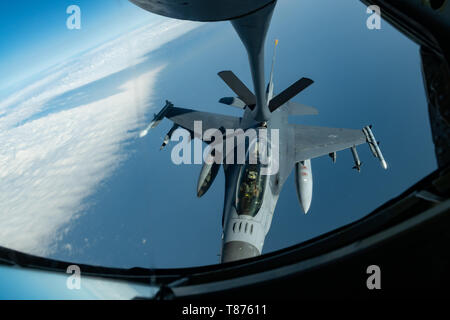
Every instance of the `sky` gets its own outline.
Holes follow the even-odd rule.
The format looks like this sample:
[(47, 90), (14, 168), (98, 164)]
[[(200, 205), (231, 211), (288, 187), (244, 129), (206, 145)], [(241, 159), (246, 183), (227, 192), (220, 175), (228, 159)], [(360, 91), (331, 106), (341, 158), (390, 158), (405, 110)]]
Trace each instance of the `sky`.
[[(150, 15), (142, 10), (136, 10), (135, 6), (125, 0), (98, 0), (94, 1), (84, 0), (27, 0), (23, 1), (1, 1), (0, 6), (1, 13), (0, 28), (1, 32), (0, 43), (0, 69), (3, 75), (0, 80), (0, 93), (8, 87), (13, 85), (17, 82), (49, 67), (60, 61), (108, 40), (140, 24), (159, 19), (159, 17)], [(66, 27), (66, 20), (70, 15), (65, 12), (70, 5), (78, 5), (81, 10), (81, 30), (71, 30)]]
[[(122, 281), (115, 281), (107, 279), (95, 278), (82, 276), (77, 284), (76, 279), (70, 278), (73, 274), (51, 273), (38, 270), (12, 268), (4, 266), (0, 266), (0, 299), (3, 300), (130, 300), (136, 297), (152, 297), (157, 292), (158, 288), (147, 285), (133, 283)], [(72, 285), (71, 290), (68, 290), (68, 283)]]
[[(228, 22), (206, 24), (177, 21), (152, 15), (125, 1), (58, 1), (29, 1), (28, 5), (1, 4), (0, 71), (4, 75), (0, 82), (0, 245), (44, 256), (77, 262), (120, 267), (180, 267), (219, 263), (224, 180), (222, 170), (207, 195), (196, 198), (196, 184), (201, 165), (177, 166), (170, 161), (171, 144), (161, 153), (159, 147), (171, 124), (167, 119), (142, 139), (137, 138), (140, 131), (169, 98), (177, 106), (238, 116), (240, 111), (218, 104), (219, 98), (233, 94), (216, 75), (220, 70), (232, 70), (251, 88), (251, 78), (244, 48)], [(349, 150), (338, 153), (336, 165), (327, 156), (312, 160), (314, 185), (311, 209), (307, 215), (303, 214), (297, 200), (293, 175), (286, 182), (277, 205), (271, 228), (266, 238), (263, 253), (290, 246), (359, 219), (436, 169), (420, 66), (418, 46), (383, 21), (380, 30), (367, 30), (367, 10), (359, 1), (305, 0), (284, 0), (278, 2), (267, 37), (266, 72), (270, 66), (273, 41), (279, 39), (274, 79), (276, 94), (301, 77), (309, 77), (316, 82), (293, 100), (318, 108), (320, 115), (293, 119), (293, 123), (358, 129), (371, 123), (390, 170), (384, 171), (365, 145), (358, 148), (363, 165), (361, 174), (351, 169), (353, 161)], [(65, 8), (71, 4), (79, 4), (82, 14), (81, 30), (67, 30)]]

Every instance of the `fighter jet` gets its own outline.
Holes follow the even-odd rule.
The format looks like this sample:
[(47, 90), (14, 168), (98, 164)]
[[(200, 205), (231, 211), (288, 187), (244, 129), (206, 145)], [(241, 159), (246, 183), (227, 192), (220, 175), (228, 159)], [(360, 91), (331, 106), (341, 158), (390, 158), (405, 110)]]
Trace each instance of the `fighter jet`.
[[(219, 102), (242, 109), (243, 113), (241, 117), (236, 117), (175, 107), (171, 102), (167, 101), (164, 107), (141, 133), (142, 137), (165, 117), (175, 124), (164, 139), (163, 147), (166, 145), (175, 129), (179, 127), (189, 131), (191, 138), (202, 138), (208, 129), (219, 129), (225, 140), (236, 138), (229, 131), (236, 132), (240, 129), (245, 132), (253, 128), (257, 134), (256, 138), (244, 144), (245, 158), (243, 163), (228, 161), (229, 150), (222, 151), (222, 163), (205, 161), (197, 183), (197, 195), (200, 197), (207, 192), (222, 165), (225, 175), (225, 191), (222, 223), (223, 227), (221, 261), (228, 262), (256, 256), (261, 254), (266, 236), (270, 228), (277, 201), (284, 183), (294, 169), (298, 199), (305, 214), (310, 210), (313, 182), (312, 178), (311, 159), (328, 155), (336, 162), (336, 152), (346, 149), (351, 149), (355, 164), (355, 169), (360, 170), (361, 163), (356, 150), (357, 145), (368, 143), (374, 156), (379, 159), (383, 168), (387, 170), (387, 165), (369, 125), (360, 130), (309, 126), (289, 123), (288, 119), (290, 115), (315, 115), (319, 112), (314, 108), (290, 100), (314, 82), (305, 76), (275, 96), (273, 78), (275, 59), (275, 48), (272, 63), (272, 68), (267, 86), (265, 89), (264, 70), (264, 42), (276, 1), (266, 1), (263, 6), (261, 1), (241, 1), (229, 6), (222, 6), (219, 11), (214, 3), (225, 3), (199, 0), (185, 2), (185, 7), (180, 7), (173, 1), (162, 2), (150, 0), (130, 0), (146, 10), (172, 17), (191, 20), (208, 21), (231, 19), (232, 24), (242, 41), (247, 51), (253, 80), (254, 93), (231, 71), (222, 71), (217, 74), (237, 96), (221, 98)], [(267, 139), (269, 142), (266, 163), (257, 157), (256, 163), (249, 160), (255, 149), (260, 156), (259, 143), (254, 143), (262, 140), (262, 132), (271, 132)], [(234, 161), (240, 145), (238, 143), (232, 150)], [(201, 133), (195, 127), (195, 121), (201, 121)], [(237, 14), (239, 9), (251, 13), (245, 14)], [(262, 6), (252, 11), (257, 4)], [(277, 170), (267, 170), (275, 166)]]

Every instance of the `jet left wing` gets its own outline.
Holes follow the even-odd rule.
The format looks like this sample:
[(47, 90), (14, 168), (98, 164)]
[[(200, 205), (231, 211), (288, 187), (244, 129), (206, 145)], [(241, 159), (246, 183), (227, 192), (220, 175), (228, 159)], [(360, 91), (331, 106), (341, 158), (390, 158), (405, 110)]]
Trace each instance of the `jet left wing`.
[(348, 129), (334, 128), (320, 127), (291, 124), (294, 130), (295, 142), (295, 162), (297, 162), (318, 157), (349, 148), (366, 142), (366, 136), (362, 130)]
[(165, 117), (177, 124), (181, 127), (189, 131), (193, 134), (194, 132), (194, 121), (202, 121), (202, 137), (206, 130), (213, 128), (221, 130), (226, 129), (236, 129), (240, 127), (240, 118), (231, 116), (212, 113), (192, 110), (182, 108), (172, 107), (167, 110)]

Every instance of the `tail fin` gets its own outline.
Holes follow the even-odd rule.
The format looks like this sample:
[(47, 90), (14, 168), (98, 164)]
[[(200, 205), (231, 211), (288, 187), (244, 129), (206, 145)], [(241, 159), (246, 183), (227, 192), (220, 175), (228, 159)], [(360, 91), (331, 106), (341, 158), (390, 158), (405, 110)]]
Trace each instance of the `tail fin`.
[(273, 91), (274, 87), (273, 80), (274, 66), (276, 58), (276, 48), (278, 44), (278, 39), (275, 39), (274, 49), (273, 54), (271, 70), (269, 83), (268, 84), (266, 92), (267, 101), (269, 101), (272, 99), (273, 95)]

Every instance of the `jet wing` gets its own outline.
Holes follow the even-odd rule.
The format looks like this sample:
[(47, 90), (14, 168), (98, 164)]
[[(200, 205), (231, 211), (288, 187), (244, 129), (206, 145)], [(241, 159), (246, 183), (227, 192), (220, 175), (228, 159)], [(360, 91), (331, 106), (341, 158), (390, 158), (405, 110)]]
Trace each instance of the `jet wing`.
[(182, 108), (172, 107), (166, 112), (165, 117), (177, 124), (181, 127), (189, 131), (193, 134), (194, 132), (194, 121), (202, 121), (202, 137), (206, 130), (213, 128), (221, 130), (228, 129), (236, 129), (240, 127), (240, 118), (231, 116), (212, 113), (192, 110)]
[(289, 115), (297, 116), (310, 115), (315, 115), (319, 114), (318, 110), (313, 107), (304, 105), (296, 102), (290, 101), (289, 100), (286, 104), (287, 108), (288, 106)]
[(366, 142), (366, 137), (362, 130), (349, 129), (333, 128), (309, 126), (292, 124), (295, 138), (295, 162), (297, 162), (322, 156), (334, 152), (346, 149)]

